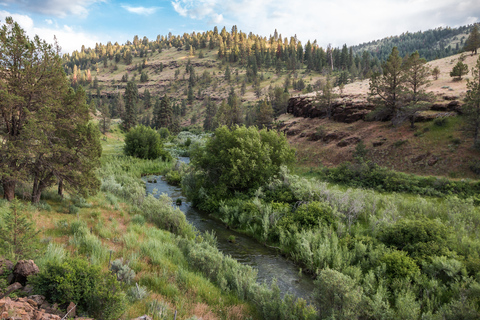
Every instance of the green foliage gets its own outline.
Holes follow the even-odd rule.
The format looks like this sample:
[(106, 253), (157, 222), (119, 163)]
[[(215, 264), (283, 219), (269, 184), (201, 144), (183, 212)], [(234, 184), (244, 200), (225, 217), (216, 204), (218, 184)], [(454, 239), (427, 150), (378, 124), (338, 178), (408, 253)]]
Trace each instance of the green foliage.
[(248, 128), (235, 126), (230, 130), (224, 126), (215, 130), (215, 134), (207, 143), (205, 148), (196, 150), (192, 157), (192, 164), (198, 169), (203, 171), (206, 176), (205, 187), (209, 189), (217, 189), (220, 193), (225, 192), (243, 191), (261, 186), (272, 176), (277, 173), (282, 165), (293, 163), (294, 157), (294, 150), (289, 147), (285, 137), (280, 135), (273, 131), (261, 130), (252, 127)]
[(396, 250), (389, 253), (386, 253), (380, 260), (381, 263), (385, 264), (386, 268), (386, 273), (390, 280), (397, 279), (405, 279), (412, 278), (420, 273), (420, 269), (413, 259), (407, 256), (406, 252)]
[(169, 160), (170, 156), (167, 152), (163, 150), (163, 144), (159, 133), (152, 129), (153, 128), (146, 127), (142, 125), (138, 125), (127, 133), (125, 136), (125, 140), (124, 153), (128, 156), (132, 156), (143, 159), (156, 159), (161, 157), (163, 161)]
[(0, 215), (0, 254), (15, 261), (22, 259), (32, 259), (36, 257), (37, 241), (37, 236), (39, 232), (27, 216), (24, 208), (21, 204), (19, 200), (15, 199), (10, 203), (10, 210), (7, 210), (3, 215)]
[(135, 278), (135, 273), (128, 265), (123, 263), (123, 259), (117, 259), (112, 262), (112, 263), (110, 268), (113, 273), (116, 274), (117, 278), (118, 281), (123, 282), (128, 285), (132, 283), (134, 278)]
[(328, 204), (324, 202), (313, 201), (305, 204), (301, 204), (294, 212), (288, 214), (281, 218), (278, 224), (278, 227), (290, 231), (295, 230), (310, 229), (322, 224), (329, 225), (334, 224), (335, 220), (332, 207)]
[(447, 254), (448, 250), (447, 246), (448, 230), (444, 224), (436, 220), (423, 219), (419, 220), (401, 220), (394, 224), (389, 225), (383, 228), (379, 236), (380, 240), (387, 245), (406, 252), (412, 257), (422, 259), (432, 256)]
[(376, 164), (370, 162), (364, 163), (352, 163), (346, 162), (335, 168), (323, 169), (322, 176), (328, 181), (343, 184), (349, 186), (369, 188), (381, 191), (394, 192), (405, 192), (422, 195), (440, 196), (447, 195), (456, 194), (464, 198), (474, 196), (480, 192), (480, 182), (467, 181), (455, 181), (444, 178), (415, 176), (415, 175), (398, 172), (381, 167)]
[(158, 227), (184, 237), (191, 238), (195, 235), (192, 227), (186, 220), (184, 213), (179, 210), (180, 209), (172, 207), (172, 199), (163, 193), (158, 200), (151, 195), (145, 198), (140, 208), (141, 211), (147, 220), (153, 223)]
[(358, 319), (360, 314), (360, 309), (362, 298), (362, 288), (357, 285), (354, 279), (335, 270), (327, 268), (320, 272), (315, 282), (316, 288), (314, 295), (319, 304), (320, 316), (323, 319), (328, 319), (332, 318), (337, 319)]
[(468, 72), (468, 65), (463, 63), (462, 61), (458, 61), (456, 65), (455, 65), (450, 73), (450, 77), (455, 77), (455, 79), (453, 79), (458, 81), (462, 79), (462, 76), (467, 74)]
[(89, 265), (87, 261), (81, 258), (69, 258), (61, 262), (50, 262), (46, 266), (40, 273), (31, 280), (37, 294), (44, 295), (48, 301), (60, 304), (67, 304), (73, 301), (77, 306), (77, 312), (82, 313), (86, 313), (94, 318), (109, 319), (115, 319), (121, 316), (126, 308), (125, 296), (115, 276), (111, 274), (102, 272), (100, 267)]

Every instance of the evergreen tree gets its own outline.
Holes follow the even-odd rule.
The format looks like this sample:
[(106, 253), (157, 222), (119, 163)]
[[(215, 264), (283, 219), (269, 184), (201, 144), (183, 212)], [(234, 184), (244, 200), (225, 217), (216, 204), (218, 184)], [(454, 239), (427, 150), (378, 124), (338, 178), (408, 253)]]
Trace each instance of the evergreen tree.
[[(4, 199), (13, 200), (17, 181), (26, 181), (30, 172), (30, 165), (36, 157), (35, 148), (39, 147), (39, 140), (41, 125), (32, 119), (53, 113), (61, 108), (61, 98), (68, 89), (68, 81), (63, 70), (61, 60), (54, 48), (38, 37), (30, 40), (23, 30), (11, 17), (7, 17), (0, 31), (0, 142), (0, 179), (3, 185)], [(48, 126), (53, 124), (45, 122)], [(51, 146), (41, 146), (47, 148)]]
[(57, 181), (59, 186), (59, 194), (63, 196), (63, 188), (73, 191), (85, 197), (98, 191), (100, 183), (95, 173), (96, 168), (100, 165), (99, 161), (102, 150), (99, 138), (98, 126), (91, 122), (88, 105), (86, 103), (85, 92), (81, 86), (76, 92), (70, 88), (62, 99), (62, 107), (53, 112), (43, 108), (41, 116), (32, 119), (31, 123), (39, 127), (40, 131), (36, 135), (38, 143), (33, 150), (36, 156), (30, 167), (30, 174), (33, 178), (32, 202), (38, 203), (42, 192)]
[(100, 125), (101, 132), (105, 135), (110, 126), (110, 114), (109, 105), (106, 103), (101, 102), (99, 106), (100, 116), (100, 121), (99, 125)]
[(37, 241), (36, 237), (39, 232), (35, 230), (35, 227), (33, 223), (26, 218), (25, 212), (19, 200), (15, 199), (10, 203), (10, 208), (4, 216), (2, 225), (0, 225), (0, 255), (4, 256), (14, 261), (25, 259), (33, 259), (35, 251), (35, 244)]
[(260, 129), (268, 126), (272, 123), (273, 117), (273, 110), (272, 106), (266, 99), (258, 101), (258, 107), (256, 117), (256, 124)]
[(438, 76), (440, 75), (440, 70), (438, 66), (437, 66), (433, 68), (432, 73), (433, 76), (435, 80), (438, 80)]
[(326, 82), (322, 85), (321, 90), (317, 94), (316, 100), (318, 101), (316, 106), (320, 109), (325, 111), (329, 120), (332, 116), (333, 107), (333, 103), (334, 99), (338, 97), (338, 94), (334, 94), (333, 90), (329, 76), (327, 76)]
[(144, 101), (144, 109), (147, 110), (151, 108), (152, 104), (151, 99), (151, 95), (149, 90), (147, 89), (145, 89), (144, 92), (143, 103)]
[(129, 81), (127, 85), (124, 96), (125, 108), (125, 112), (122, 118), (123, 125), (124, 129), (128, 131), (135, 126), (138, 122), (137, 116), (138, 116), (137, 102), (138, 100), (138, 89), (134, 81)]
[(480, 57), (479, 57), (475, 66), (472, 70), (473, 79), (467, 79), (467, 94), (465, 100), (465, 104), (462, 110), (464, 113), (468, 124), (473, 132), (474, 143), (474, 147), (478, 149), (480, 148), (480, 141), (479, 137), (480, 127)]
[(456, 65), (455, 65), (450, 73), (450, 76), (456, 78), (453, 80), (460, 81), (464, 75), (468, 74), (468, 65), (463, 63), (462, 61), (458, 61)]
[(402, 59), (399, 55), (398, 47), (394, 47), (386, 62), (382, 65), (383, 74), (376, 73), (371, 77), (370, 84), (370, 98), (376, 105), (376, 109), (373, 115), (378, 120), (385, 120), (390, 119), (394, 125), (397, 124), (396, 119), (400, 109), (403, 105), (404, 101), (403, 102), (405, 87), (404, 74), (403, 72)]
[(232, 86), (228, 97), (228, 101), (227, 103), (229, 108), (227, 116), (227, 125), (231, 127), (232, 126), (236, 125), (241, 124), (243, 123), (241, 106), (240, 105), (240, 100), (238, 96), (236, 94), (233, 87)]
[(228, 83), (231, 79), (231, 74), (229, 66), (227, 65), (226, 69), (225, 70), (225, 79)]
[(471, 32), (465, 43), (464, 50), (466, 51), (470, 51), (475, 54), (477, 54), (477, 50), (480, 46), (480, 34), (478, 24), (475, 24), (473, 27)]
[(406, 97), (405, 98), (407, 102), (401, 110), (402, 117), (410, 119), (411, 128), (414, 128), (414, 123), (418, 112), (427, 109), (428, 105), (427, 101), (430, 100), (430, 96), (426, 93), (425, 88), (430, 83), (429, 76), (431, 72), (429, 67), (426, 64), (426, 60), (420, 57), (418, 51), (416, 51), (407, 58), (404, 65)]
[(208, 96), (205, 100), (206, 111), (205, 118), (203, 125), (204, 130), (207, 131), (213, 131), (217, 127), (215, 122), (215, 118), (217, 111), (216, 105), (211, 100)]

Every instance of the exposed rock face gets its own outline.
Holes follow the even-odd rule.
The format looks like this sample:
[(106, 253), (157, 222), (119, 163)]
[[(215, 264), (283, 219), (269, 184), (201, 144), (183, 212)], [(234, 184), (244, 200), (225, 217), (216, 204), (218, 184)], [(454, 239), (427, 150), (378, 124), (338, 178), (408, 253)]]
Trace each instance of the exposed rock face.
[[(346, 100), (338, 100), (333, 103), (332, 108), (332, 113), (331, 115), (333, 120), (339, 122), (350, 123), (364, 119), (366, 115), (374, 109), (373, 105), (362, 101)], [(327, 111), (316, 107), (312, 98), (306, 97), (295, 97), (290, 99), (287, 108), (287, 112), (292, 114), (297, 117), (305, 117), (314, 118), (327, 116)]]
[(33, 260), (21, 260), (16, 263), (13, 273), (16, 282), (20, 282), (23, 285), (25, 285), (29, 276), (32, 275), (39, 273), (39, 269), (37, 265), (35, 264)]
[(0, 319), (12, 320), (16, 319), (29, 320), (61, 320), (61, 317), (58, 315), (49, 313), (44, 309), (40, 308), (37, 302), (29, 297), (27, 298), (20, 298), (13, 300), (8, 297), (0, 299)]
[(353, 136), (340, 141), (340, 142), (337, 143), (338, 148), (339, 147), (344, 147), (350, 145), (359, 143), (361, 140), (362, 139), (356, 136)]
[[(369, 113), (375, 109), (374, 105), (357, 96), (346, 96), (334, 101), (332, 108), (331, 117), (335, 122), (352, 123), (361, 120), (365, 120), (365, 118)], [(327, 110), (315, 106), (314, 97), (293, 97), (288, 100), (287, 112), (297, 117), (312, 118), (318, 118), (327, 117)], [(445, 102), (439, 102), (433, 103), (429, 109), (433, 111), (438, 111), (448, 113), (454, 115), (462, 113), (461, 108), (461, 104), (458, 100), (458, 96), (445, 96), (443, 98)], [(418, 115), (415, 120), (416, 122), (429, 121), (439, 116), (431, 115)]]

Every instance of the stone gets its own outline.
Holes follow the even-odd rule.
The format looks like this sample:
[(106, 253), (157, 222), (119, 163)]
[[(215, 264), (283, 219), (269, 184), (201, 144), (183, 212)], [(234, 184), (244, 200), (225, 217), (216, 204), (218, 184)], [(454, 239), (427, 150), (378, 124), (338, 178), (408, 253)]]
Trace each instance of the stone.
[(75, 317), (76, 313), (76, 304), (74, 302), (70, 302), (69, 306), (67, 308), (67, 313), (68, 317)]
[(12, 284), (7, 287), (5, 292), (6, 294), (7, 295), (22, 288), (23, 287), (21, 283), (17, 282), (16, 282)]
[(428, 154), (423, 154), (418, 156), (417, 156), (411, 159), (411, 162), (414, 163), (421, 161), (425, 159), (430, 155)]
[(361, 138), (354, 136), (355, 137), (350, 137), (343, 140), (337, 143), (337, 146), (340, 147), (344, 147), (350, 145), (359, 143), (361, 140)]
[(36, 303), (37, 306), (42, 306), (46, 299), (44, 296), (40, 295), (30, 295), (32, 296), (28, 296), (27, 299)]
[(431, 166), (435, 165), (438, 161), (438, 158), (434, 156), (432, 158), (428, 160), (428, 165)]
[(25, 285), (29, 276), (32, 275), (39, 273), (39, 269), (37, 265), (35, 264), (33, 260), (19, 260), (15, 266), (13, 273), (15, 277), (15, 282), (19, 282), (23, 285)]
[(152, 319), (151, 317), (147, 315), (145, 315), (138, 317), (131, 320), (152, 320)]
[(378, 147), (383, 145), (385, 142), (386, 141), (374, 141), (373, 143), (372, 141), (372, 146), (374, 147)]
[(1, 276), (5, 274), (10, 273), (13, 269), (14, 265), (11, 261), (6, 259), (0, 258), (0, 276)]
[(22, 292), (23, 293), (27, 295), (31, 295), (32, 294), (34, 289), (32, 285), (27, 284), (23, 289)]

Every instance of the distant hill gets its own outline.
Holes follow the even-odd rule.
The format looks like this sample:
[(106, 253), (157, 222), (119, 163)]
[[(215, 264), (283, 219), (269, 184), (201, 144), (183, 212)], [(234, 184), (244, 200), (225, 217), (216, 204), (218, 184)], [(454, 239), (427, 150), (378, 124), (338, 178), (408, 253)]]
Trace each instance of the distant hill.
[(386, 60), (392, 49), (395, 45), (399, 49), (401, 57), (413, 52), (418, 51), (420, 56), (428, 60), (428, 61), (453, 55), (462, 51), (465, 41), (472, 29), (473, 25), (469, 25), (456, 28), (442, 27), (425, 31), (419, 31), (414, 33), (406, 32), (400, 35), (394, 36), (357, 45), (352, 47), (354, 53), (361, 53), (367, 50), (372, 56), (377, 58), (381, 61)]

